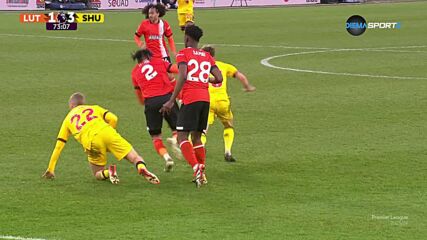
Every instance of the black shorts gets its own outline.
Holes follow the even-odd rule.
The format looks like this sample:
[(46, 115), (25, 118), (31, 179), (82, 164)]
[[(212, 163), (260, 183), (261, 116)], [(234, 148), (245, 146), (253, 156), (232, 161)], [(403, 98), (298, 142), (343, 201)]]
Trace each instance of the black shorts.
[(170, 113), (163, 116), (160, 112), (161, 107), (169, 100), (172, 94), (165, 94), (167, 95), (158, 96), (145, 99), (145, 114), (147, 126), (147, 130), (149, 131), (150, 135), (156, 135), (161, 134), (163, 119), (164, 118), (167, 122), (172, 131), (176, 130), (177, 117), (178, 111), (178, 107), (176, 102)]
[(200, 101), (198, 102), (194, 102), (190, 104), (186, 105), (182, 105), (179, 111), (177, 125), (176, 129), (179, 131), (184, 131), (188, 132), (193, 131), (203, 132), (206, 130), (207, 126), (209, 112), (210, 102), (205, 102)]

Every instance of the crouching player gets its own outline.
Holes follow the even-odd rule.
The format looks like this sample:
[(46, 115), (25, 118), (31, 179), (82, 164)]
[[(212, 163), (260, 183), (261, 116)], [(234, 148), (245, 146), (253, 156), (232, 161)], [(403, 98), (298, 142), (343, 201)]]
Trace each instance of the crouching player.
[(117, 116), (105, 109), (97, 105), (85, 105), (85, 96), (81, 93), (74, 93), (69, 100), (70, 111), (65, 118), (59, 132), (55, 148), (51, 156), (48, 168), (42, 176), (51, 180), (55, 177), (54, 172), (57, 161), (61, 153), (70, 134), (83, 146), (84, 150), (87, 154), (90, 167), (95, 178), (99, 180), (109, 179), (113, 184), (117, 184), (119, 181), (115, 165), (111, 165), (108, 170), (105, 167), (107, 163), (107, 152), (111, 152), (118, 160), (125, 158), (137, 168), (138, 173), (146, 178), (151, 184), (159, 184), (160, 182), (157, 176), (147, 170), (146, 165), (144, 161), (127, 141), (117, 133), (115, 129), (118, 120)]

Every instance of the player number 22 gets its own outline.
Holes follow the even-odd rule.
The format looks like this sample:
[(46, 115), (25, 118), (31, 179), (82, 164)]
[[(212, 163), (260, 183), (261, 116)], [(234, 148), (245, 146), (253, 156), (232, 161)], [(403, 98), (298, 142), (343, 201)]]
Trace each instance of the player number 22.
[(142, 75), (143, 74), (145, 73), (145, 77), (147, 81), (150, 81), (151, 80), (158, 75), (157, 71), (154, 70), (153, 66), (149, 65), (144, 65), (141, 70)]
[(71, 121), (72, 124), (76, 119), (76, 128), (79, 132), (83, 126), (88, 122), (98, 117), (96, 116), (92, 116), (93, 112), (94, 112), (93, 109), (89, 108), (88, 108), (84, 110), (83, 109), (82, 114), (86, 113), (86, 121), (82, 121), (80, 124), (81, 115), (80, 114), (76, 114), (72, 116)]
[[(194, 66), (192, 70), (188, 72), (187, 77), (188, 80), (193, 81), (200, 81), (204, 83), (207, 83), (209, 79), (209, 75), (211, 67), (211, 66), (210, 62), (204, 61), (199, 64), (196, 60), (192, 59), (188, 62), (188, 66), (194, 65), (192, 66)], [(194, 76), (199, 70), (200, 68), (200, 72), (198, 76)]]

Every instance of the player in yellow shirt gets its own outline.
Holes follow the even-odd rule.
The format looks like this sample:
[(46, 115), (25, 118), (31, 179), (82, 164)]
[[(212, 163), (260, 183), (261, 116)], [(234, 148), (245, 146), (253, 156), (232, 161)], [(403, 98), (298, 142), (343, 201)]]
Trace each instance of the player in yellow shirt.
[(157, 176), (147, 170), (145, 162), (142, 158), (124, 138), (120, 136), (115, 129), (118, 121), (117, 116), (105, 109), (97, 105), (85, 105), (85, 95), (79, 93), (74, 93), (69, 100), (70, 111), (64, 119), (58, 135), (55, 148), (51, 156), (48, 168), (42, 176), (52, 180), (55, 176), (54, 171), (58, 159), (70, 135), (73, 135), (76, 140), (81, 144), (88, 157), (89, 164), (94, 176), (99, 180), (109, 179), (113, 184), (117, 184), (119, 181), (115, 165), (111, 165), (108, 170), (105, 167), (107, 163), (107, 152), (111, 152), (118, 160), (125, 158), (137, 168), (139, 174), (145, 177), (151, 184), (159, 184), (160, 182)]
[(190, 24), (194, 24), (194, 9), (193, 11), (194, 0), (174, 0), (170, 2), (173, 4), (178, 3), (177, 13), (178, 17), (178, 22), (180, 27), (183, 32), (185, 28), (185, 27)]
[[(233, 144), (234, 138), (233, 118), (233, 114), (231, 110), (230, 98), (227, 92), (227, 77), (232, 77), (237, 79), (243, 84), (245, 92), (252, 92), (256, 90), (256, 88), (250, 84), (247, 78), (243, 73), (239, 72), (237, 68), (230, 64), (225, 63), (220, 61), (216, 61), (217, 67), (221, 70), (223, 78), (223, 82), (219, 84), (209, 84), (210, 102), (210, 110), (208, 120), (208, 124), (212, 125), (217, 116), (224, 126), (223, 134), (225, 149), (225, 160), (229, 162), (235, 162), (236, 160), (231, 153), (231, 149)], [(202, 47), (203, 50), (209, 52), (215, 58), (215, 47), (207, 45)], [(207, 130), (202, 137), (203, 144), (207, 143), (206, 142), (206, 138)]]

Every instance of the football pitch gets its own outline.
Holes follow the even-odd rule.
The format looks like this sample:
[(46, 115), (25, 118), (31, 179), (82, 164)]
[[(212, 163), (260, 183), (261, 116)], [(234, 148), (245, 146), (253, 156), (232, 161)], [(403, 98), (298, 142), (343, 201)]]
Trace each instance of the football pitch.
[[(19, 24), (19, 13), (0, 13), (0, 88), (1, 124), (0, 239), (99, 239), (404, 239), (424, 239), (427, 235), (426, 173), (427, 141), (427, 82), (427, 2), (409, 3), (208, 10), (196, 10), (196, 22), (205, 32), (200, 44), (213, 43), (217, 48), (216, 59), (233, 64), (257, 87), (257, 92), (245, 93), (237, 80), (228, 79), (236, 132), (233, 152), (237, 163), (224, 162), (222, 128), (218, 121), (209, 130), (207, 149), (207, 173), (209, 184), (197, 190), (191, 180), (192, 170), (184, 160), (177, 160), (173, 173), (163, 173), (164, 161), (156, 154), (146, 129), (143, 107), (138, 104), (131, 85), (130, 72), (134, 65), (129, 54), (136, 49), (132, 35), (143, 17), (140, 12), (105, 12), (105, 24), (80, 24), (78, 31), (48, 32), (43, 24)], [(47, 166), (61, 122), (68, 111), (67, 101), (70, 94), (77, 91), (85, 92), (89, 103), (101, 105), (119, 116), (118, 130), (146, 160), (150, 169), (160, 177), (161, 185), (152, 185), (136, 174), (134, 167), (124, 161), (118, 162), (109, 154), (109, 163), (117, 163), (121, 183), (116, 186), (95, 180), (92, 176), (80, 144), (70, 138), (57, 164), (55, 181), (40, 178)], [(346, 20), (357, 13), (369, 21), (401, 21), (401, 29), (368, 29), (362, 36), (352, 37), (345, 29)], [(178, 29), (175, 11), (169, 11), (164, 18), (172, 25), (178, 50), (182, 48), (183, 35)], [(171, 133), (164, 125), (164, 137)]]

